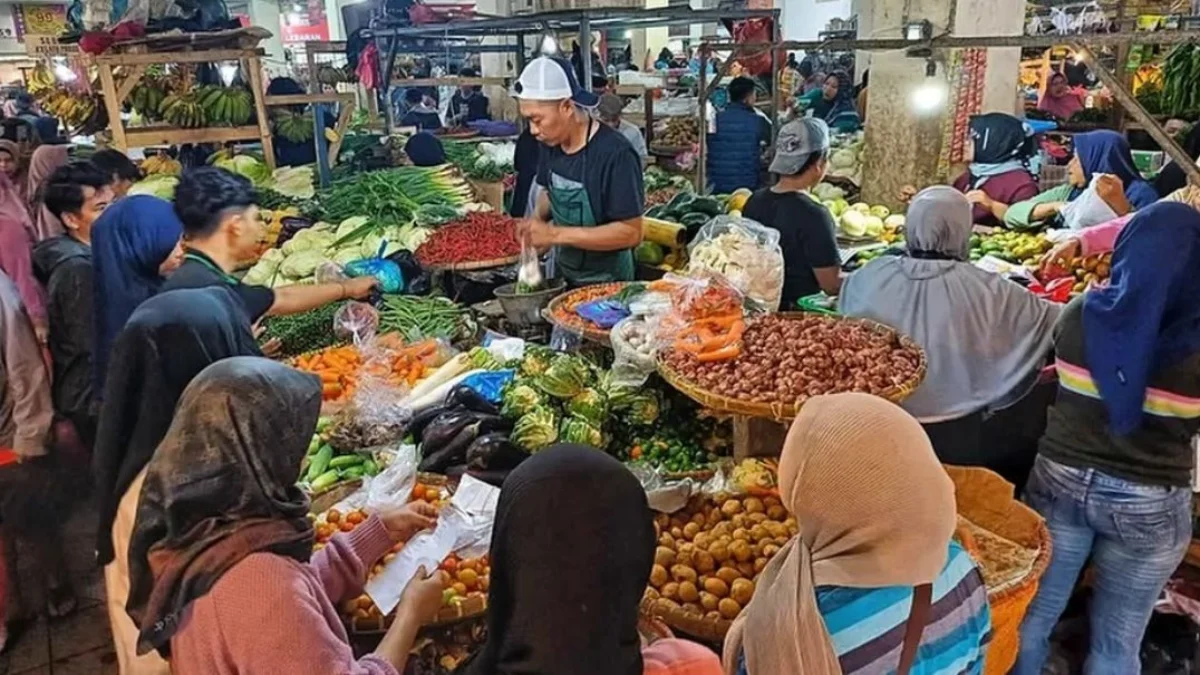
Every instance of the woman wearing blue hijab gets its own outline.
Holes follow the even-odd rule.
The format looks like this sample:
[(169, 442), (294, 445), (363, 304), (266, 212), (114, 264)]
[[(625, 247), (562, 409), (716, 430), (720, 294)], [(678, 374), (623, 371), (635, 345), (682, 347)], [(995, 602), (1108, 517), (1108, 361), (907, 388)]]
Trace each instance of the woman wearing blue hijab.
[(164, 276), (178, 267), (182, 260), (180, 244), (182, 225), (169, 202), (149, 195), (138, 195), (121, 200), (109, 207), (93, 226), (92, 236), (95, 312), (93, 367), (94, 391), (102, 392), (112, 342), (136, 307), (157, 292)]
[(1194, 462), (1191, 440), (1200, 427), (1200, 283), (1200, 213), (1186, 204), (1163, 202), (1139, 211), (1122, 230), (1115, 246), (1110, 284), (1076, 299), (1064, 310), (1056, 329), (1055, 349), (1059, 388), (1026, 492), (1027, 502), (1045, 518), (1054, 544), (1053, 557), (1022, 625), (1017, 675), (1039, 674), (1049, 652), (1049, 637), (1070, 596), (1081, 571), (1090, 558), (1095, 571), (1090, 653), (1084, 671), (1090, 673), (1140, 673), (1139, 647), (1156, 599), (1185, 554), (1192, 535), (1190, 483)]
[(1102, 174), (1116, 178), (1101, 182), (1097, 187), (1098, 194), (1118, 216), (1146, 207), (1159, 199), (1157, 192), (1151, 184), (1142, 179), (1133, 161), (1129, 144), (1122, 134), (1109, 130), (1100, 130), (1074, 136), (1075, 152), (1068, 166), (1068, 183), (1052, 188), (1028, 200), (1010, 205), (1004, 219), (1006, 226), (1016, 229), (1034, 229), (1042, 227), (1061, 212), (1065, 206), (1083, 193), (1095, 175)]

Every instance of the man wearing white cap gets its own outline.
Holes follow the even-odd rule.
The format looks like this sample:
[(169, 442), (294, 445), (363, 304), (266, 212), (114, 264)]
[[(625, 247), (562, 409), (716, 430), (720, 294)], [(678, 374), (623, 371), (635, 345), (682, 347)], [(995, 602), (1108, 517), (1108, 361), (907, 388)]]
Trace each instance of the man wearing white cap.
[(556, 247), (558, 269), (570, 285), (631, 280), (635, 277), (632, 250), (641, 242), (644, 191), (641, 161), (629, 143), (620, 133), (594, 119), (588, 112), (599, 103), (596, 94), (581, 88), (569, 63), (559, 57), (538, 57), (527, 66), (514, 87), (522, 115), (529, 121), (531, 134), (544, 145), (536, 181), (543, 189), (535, 211), (518, 227), (520, 236), (539, 250)]

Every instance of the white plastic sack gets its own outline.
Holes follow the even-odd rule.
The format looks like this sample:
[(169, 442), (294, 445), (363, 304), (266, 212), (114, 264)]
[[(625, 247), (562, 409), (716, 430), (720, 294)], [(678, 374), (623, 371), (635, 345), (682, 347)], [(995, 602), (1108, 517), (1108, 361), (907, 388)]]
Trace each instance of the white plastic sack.
[(698, 271), (709, 271), (721, 275), (743, 294), (767, 311), (777, 311), (781, 300), (784, 277), (784, 262), (779, 240), (780, 232), (747, 218), (735, 216), (716, 216), (703, 226), (689, 246), (688, 275)]
[(1097, 181), (1101, 174), (1095, 174), (1092, 178), (1084, 192), (1064, 207), (1061, 214), (1065, 227), (1073, 231), (1077, 231), (1096, 225), (1108, 222), (1118, 217), (1117, 213), (1099, 196), (1096, 190)]

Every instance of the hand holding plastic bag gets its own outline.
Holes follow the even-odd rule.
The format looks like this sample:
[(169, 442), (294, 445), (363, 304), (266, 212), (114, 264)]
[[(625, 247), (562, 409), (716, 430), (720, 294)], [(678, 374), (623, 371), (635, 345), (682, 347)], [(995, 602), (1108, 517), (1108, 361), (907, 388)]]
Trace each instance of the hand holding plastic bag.
[(1101, 196), (1102, 189), (1110, 189), (1103, 184), (1116, 180), (1119, 186), (1121, 181), (1113, 176), (1106, 174), (1094, 174), (1087, 187), (1077, 198), (1066, 204), (1061, 211), (1061, 217), (1066, 228), (1075, 231), (1080, 230), (1116, 219), (1118, 215)]

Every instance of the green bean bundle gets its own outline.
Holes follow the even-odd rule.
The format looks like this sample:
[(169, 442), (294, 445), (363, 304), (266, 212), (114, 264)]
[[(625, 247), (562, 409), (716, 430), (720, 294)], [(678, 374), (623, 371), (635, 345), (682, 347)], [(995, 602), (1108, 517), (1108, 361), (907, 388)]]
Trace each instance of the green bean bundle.
[(445, 297), (427, 297), (400, 295), (388, 295), (383, 298), (379, 319), (381, 332), (399, 332), (409, 342), (430, 338), (454, 339), (461, 330), (464, 309)]

